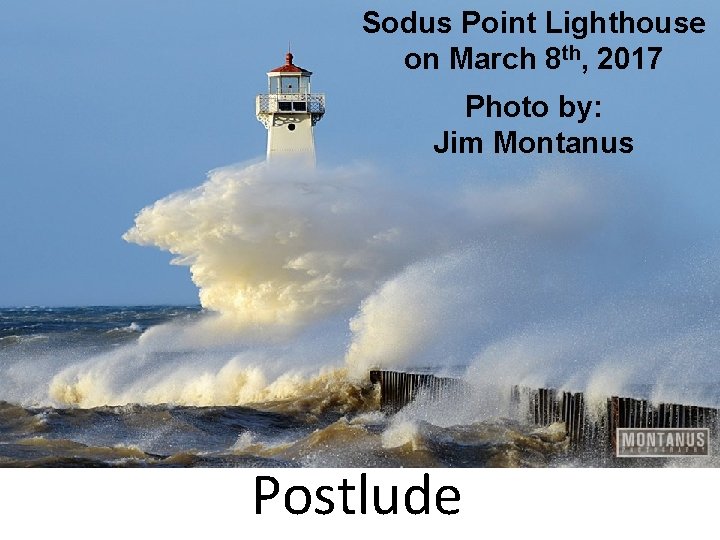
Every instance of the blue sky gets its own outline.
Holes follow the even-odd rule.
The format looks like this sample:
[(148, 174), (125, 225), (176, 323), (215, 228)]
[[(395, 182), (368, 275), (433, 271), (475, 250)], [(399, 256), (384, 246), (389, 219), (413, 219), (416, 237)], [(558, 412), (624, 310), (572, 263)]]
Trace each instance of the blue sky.
[[(254, 96), (265, 89), (265, 72), (281, 63), (289, 39), (298, 64), (314, 72), (313, 89), (327, 93), (328, 113), (315, 131), (320, 164), (329, 166), (368, 161), (387, 173), (388, 181), (420, 190), (446, 189), (463, 182), (506, 182), (545, 167), (571, 167), (580, 173), (617, 175), (661, 191), (671, 203), (664, 226), (690, 230), (694, 240), (715, 239), (720, 191), (717, 180), (719, 67), (718, 10), (715, 2), (506, 2), (501, 6), (466, 1), (393, 3), (319, 1), (310, 3), (214, 1), (5, 0), (0, 20), (0, 305), (50, 305), (195, 303), (198, 295), (185, 267), (168, 266), (169, 254), (125, 243), (121, 238), (141, 208), (170, 193), (198, 185), (210, 169), (263, 156), (266, 130), (254, 118)], [(516, 15), (553, 8), (559, 14), (569, 6), (577, 15), (623, 8), (631, 15), (701, 15), (708, 21), (706, 34), (666, 37), (592, 37), (577, 43), (566, 37), (461, 35), (368, 35), (362, 29), (362, 14), (369, 9), (400, 17), (415, 9), (419, 14), (458, 17), (463, 8), (497, 14), (503, 8)], [(590, 59), (599, 46), (663, 45), (657, 71), (592, 72), (584, 76), (575, 69), (498, 72), (408, 71), (402, 65), (406, 51), (438, 51), (444, 61), (450, 44), (502, 51), (524, 46), (540, 52), (549, 44), (576, 43)], [(631, 156), (569, 158), (562, 156), (451, 156), (432, 152), (444, 129), (487, 134), (493, 129), (514, 129), (536, 134), (575, 133), (634, 137), (636, 150)], [(548, 100), (553, 112), (547, 118), (491, 122), (464, 117), (465, 93), (491, 94), (504, 99), (530, 97)], [(581, 127), (553, 115), (560, 93), (579, 99), (601, 99), (602, 117)]]

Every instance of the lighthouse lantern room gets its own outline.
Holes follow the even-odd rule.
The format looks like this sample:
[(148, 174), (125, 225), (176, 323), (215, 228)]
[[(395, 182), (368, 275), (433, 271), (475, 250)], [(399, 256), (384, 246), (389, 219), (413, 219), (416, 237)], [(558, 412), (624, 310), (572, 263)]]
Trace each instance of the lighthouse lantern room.
[(299, 163), (315, 165), (315, 152), (313, 127), (323, 117), (325, 110), (325, 94), (311, 94), (310, 82), (311, 72), (293, 64), (293, 55), (288, 51), (285, 64), (267, 73), (268, 79), (268, 93), (258, 95), (256, 99), (256, 117), (268, 130), (267, 145), (267, 161), (293, 160)]

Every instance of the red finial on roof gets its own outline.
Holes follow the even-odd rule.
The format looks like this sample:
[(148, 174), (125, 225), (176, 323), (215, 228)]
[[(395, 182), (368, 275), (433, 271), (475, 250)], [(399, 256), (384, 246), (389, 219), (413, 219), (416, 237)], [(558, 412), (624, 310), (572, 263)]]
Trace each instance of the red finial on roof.
[(271, 73), (298, 73), (305, 74), (309, 76), (311, 72), (300, 67), (295, 65), (293, 62), (294, 57), (292, 53), (288, 51), (286, 54), (286, 61), (284, 65), (277, 68), (271, 70)]

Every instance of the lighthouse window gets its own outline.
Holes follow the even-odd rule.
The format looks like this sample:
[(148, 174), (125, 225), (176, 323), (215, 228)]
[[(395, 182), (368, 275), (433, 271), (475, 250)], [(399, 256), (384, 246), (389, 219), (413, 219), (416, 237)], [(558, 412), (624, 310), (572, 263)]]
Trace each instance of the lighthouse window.
[(291, 111), (292, 109), (292, 102), (285, 101), (282, 101), (278, 102), (278, 109), (281, 111)]
[(293, 102), (293, 110), (303, 112), (307, 110), (306, 104), (307, 103), (303, 101), (301, 102)]
[(295, 76), (282, 76), (281, 79), (281, 93), (297, 93), (299, 85), (298, 84), (299, 77)]
[(288, 125), (288, 129), (291, 131), (294, 131), (296, 126), (294, 126), (296, 125), (291, 123), (291, 124)]

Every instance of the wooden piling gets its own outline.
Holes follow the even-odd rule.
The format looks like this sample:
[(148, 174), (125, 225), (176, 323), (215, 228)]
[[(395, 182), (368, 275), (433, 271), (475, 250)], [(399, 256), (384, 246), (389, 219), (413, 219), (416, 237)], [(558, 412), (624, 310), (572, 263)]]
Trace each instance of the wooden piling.
[[(628, 397), (614, 396), (607, 398), (605, 415), (591, 420), (586, 410), (585, 398), (582, 392), (573, 393), (565, 391), (560, 394), (555, 388), (532, 389), (515, 385), (510, 390), (511, 409), (519, 421), (539, 426), (547, 426), (555, 422), (564, 422), (571, 449), (576, 450), (599, 449), (614, 456), (617, 428), (686, 428), (707, 427), (715, 436), (718, 432), (718, 409), (672, 403), (653, 404), (647, 400)], [(371, 370), (370, 382), (380, 386), (380, 406), (383, 411), (394, 413), (415, 400), (421, 393), (432, 401), (455, 400), (460, 407), (468, 389), (460, 379), (424, 373), (408, 373), (385, 370)]]

